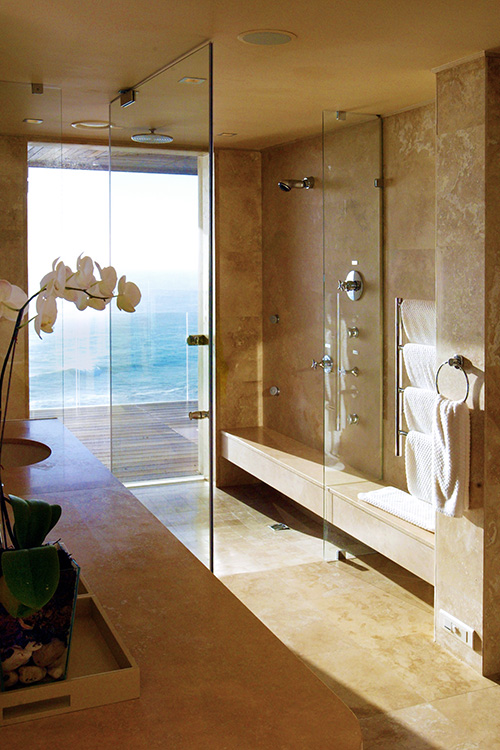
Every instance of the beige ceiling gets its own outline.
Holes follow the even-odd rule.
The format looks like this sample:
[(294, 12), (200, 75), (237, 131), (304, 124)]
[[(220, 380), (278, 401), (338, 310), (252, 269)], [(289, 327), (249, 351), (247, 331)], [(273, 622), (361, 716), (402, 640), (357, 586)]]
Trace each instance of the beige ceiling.
[[(340, 109), (385, 114), (434, 99), (434, 68), (500, 45), (500, 0), (275, 0), (151, 0), (142, 3), (130, 0), (6, 0), (1, 7), (0, 80), (43, 83), (62, 87), (64, 124), (83, 119), (108, 119), (108, 102), (120, 89), (131, 86), (207, 39), (214, 42), (214, 132), (237, 132), (233, 138), (216, 138), (216, 144), (227, 147), (261, 148), (320, 132), (322, 109)], [(291, 44), (274, 47), (255, 47), (237, 41), (239, 32), (257, 28), (289, 30), (298, 36)]]

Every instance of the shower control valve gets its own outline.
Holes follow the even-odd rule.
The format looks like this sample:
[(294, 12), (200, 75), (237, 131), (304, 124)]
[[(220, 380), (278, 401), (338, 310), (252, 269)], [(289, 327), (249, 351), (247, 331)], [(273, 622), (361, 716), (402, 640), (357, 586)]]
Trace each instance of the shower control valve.
[(351, 270), (347, 275), (346, 280), (338, 280), (338, 290), (346, 292), (347, 296), (353, 301), (356, 301), (360, 299), (364, 290), (364, 285), (363, 278), (360, 272), (356, 270)]
[(339, 374), (344, 375), (353, 375), (354, 377), (358, 377), (359, 375), (359, 368), (355, 367), (349, 370), (344, 368), (339, 367), (338, 370)]
[(347, 420), (349, 425), (353, 425), (358, 424), (359, 420), (359, 416), (357, 414), (353, 413), (348, 415)]
[(347, 329), (348, 337), (351, 338), (358, 338), (359, 336), (359, 330), (358, 328), (354, 326)]
[(314, 358), (312, 361), (311, 368), (315, 370), (320, 366), (324, 371), (327, 374), (331, 373), (333, 369), (333, 361), (329, 355), (325, 355), (319, 363)]
[(359, 291), (361, 287), (361, 282), (354, 280), (345, 281), (339, 280), (338, 283), (338, 290), (347, 292), (352, 291)]

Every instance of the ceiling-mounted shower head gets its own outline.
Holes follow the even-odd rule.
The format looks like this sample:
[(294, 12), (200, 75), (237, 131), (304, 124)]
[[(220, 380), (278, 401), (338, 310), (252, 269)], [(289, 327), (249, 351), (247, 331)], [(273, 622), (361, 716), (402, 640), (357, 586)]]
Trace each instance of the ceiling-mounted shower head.
[(306, 177), (301, 180), (287, 180), (278, 182), (278, 186), (282, 191), (286, 192), (290, 192), (292, 188), (309, 189), (313, 188), (315, 183), (314, 177)]
[(148, 144), (160, 144), (171, 143), (174, 139), (170, 136), (165, 134), (157, 133), (155, 128), (151, 128), (148, 133), (138, 133), (131, 136), (131, 139), (136, 142)]

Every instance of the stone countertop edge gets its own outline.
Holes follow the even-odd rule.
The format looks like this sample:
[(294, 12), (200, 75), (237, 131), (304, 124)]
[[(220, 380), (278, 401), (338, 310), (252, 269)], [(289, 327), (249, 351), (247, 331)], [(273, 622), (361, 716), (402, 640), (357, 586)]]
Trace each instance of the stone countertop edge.
[(82, 573), (141, 669), (141, 698), (0, 728), (0, 738), (6, 747), (22, 747), (43, 736), (46, 747), (68, 746), (75, 750), (112, 747), (183, 750), (311, 750), (316, 747), (337, 750), (362, 750), (360, 724), (350, 709), (192, 554), (58, 421), (50, 419), (9, 422), (7, 436), (42, 441), (52, 449), (51, 456), (40, 464), (3, 471), (7, 492), (61, 503), (64, 513), (55, 530), (82, 567)]

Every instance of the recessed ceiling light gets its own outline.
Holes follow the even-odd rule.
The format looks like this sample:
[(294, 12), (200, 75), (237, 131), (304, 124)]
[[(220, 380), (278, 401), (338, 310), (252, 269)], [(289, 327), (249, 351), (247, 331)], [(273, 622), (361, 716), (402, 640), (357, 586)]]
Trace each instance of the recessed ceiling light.
[(253, 30), (244, 32), (238, 35), (238, 40), (248, 44), (269, 46), (270, 45), (280, 45), (288, 43), (295, 39), (296, 35), (292, 32), (276, 30), (263, 29), (261, 30)]
[(197, 85), (204, 83), (207, 79), (203, 78), (185, 76), (185, 77), (179, 79), (178, 83), (190, 84)]
[(24, 123), (29, 124), (37, 124), (35, 125), (41, 124), (43, 123), (43, 119), (33, 118), (24, 118), (23, 121)]
[(71, 123), (71, 126), (78, 129), (105, 129), (109, 128), (109, 122), (105, 121), (97, 120), (91, 120), (87, 121), (79, 121)]
[(232, 137), (237, 135), (237, 133), (229, 132), (222, 132), (217, 134), (217, 137)]

